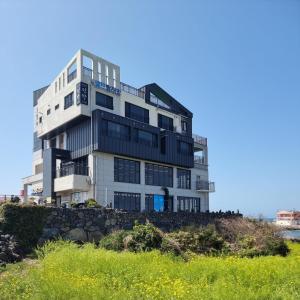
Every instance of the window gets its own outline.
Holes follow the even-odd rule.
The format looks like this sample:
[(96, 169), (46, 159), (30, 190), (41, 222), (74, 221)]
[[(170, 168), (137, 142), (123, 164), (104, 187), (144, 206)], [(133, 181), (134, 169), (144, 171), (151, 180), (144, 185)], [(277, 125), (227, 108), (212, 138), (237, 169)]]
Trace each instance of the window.
[(200, 203), (200, 198), (190, 197), (186, 197), (178, 196), (177, 199), (177, 211), (181, 211), (196, 212), (200, 212), (201, 208)]
[(101, 64), (102, 63), (98, 62), (98, 81), (102, 82), (102, 75), (101, 68)]
[(39, 123), (42, 123), (42, 117), (43, 116), (39, 117)]
[(49, 147), (52, 148), (56, 148), (56, 137), (54, 138), (49, 141)]
[(185, 142), (181, 141), (177, 141), (177, 152), (181, 154), (188, 155), (192, 155), (192, 150), (193, 152), (192, 145), (192, 144)]
[(108, 66), (106, 65), (105, 67), (106, 81), (105, 83), (108, 85), (109, 85), (109, 75)]
[(59, 104), (58, 104), (56, 105), (55, 106), (55, 110), (59, 109)]
[(59, 147), (60, 149), (64, 149), (64, 134), (60, 134), (59, 137)]
[(165, 154), (166, 152), (166, 137), (161, 137), (160, 149), (162, 154)]
[(175, 130), (174, 129), (173, 124), (173, 119), (163, 115), (159, 114), (158, 115), (158, 127), (171, 131)]
[(92, 78), (93, 76), (93, 60), (90, 58), (84, 55), (83, 56), (83, 72), (84, 76), (89, 77), (87, 78)]
[(145, 166), (145, 184), (148, 185), (160, 186), (169, 187), (173, 187), (173, 168), (160, 165), (146, 163)]
[(59, 77), (59, 92), (61, 89), (61, 77)]
[(71, 93), (66, 96), (65, 95), (64, 102), (64, 109), (66, 109), (73, 105), (74, 104), (73, 93), (73, 92)]
[(70, 66), (67, 70), (67, 81), (68, 83), (75, 79), (77, 76), (77, 64), (76, 59)]
[[(146, 194), (145, 195), (145, 211), (149, 212), (158, 211), (173, 211), (173, 196), (168, 196), (166, 199), (166, 197), (162, 195)], [(163, 198), (163, 210), (158, 209), (158, 207), (155, 207), (155, 203), (157, 198)]]
[(108, 108), (109, 109), (113, 110), (113, 97), (103, 94), (99, 92), (96, 92), (96, 105)]
[(123, 140), (130, 140), (130, 130), (129, 126), (121, 125), (121, 124), (106, 120), (103, 120), (102, 123), (102, 134), (106, 136)]
[(43, 163), (42, 163), (35, 165), (35, 174), (39, 174), (43, 172)]
[(57, 93), (57, 82), (55, 82), (55, 93)]
[(137, 193), (130, 193), (118, 192), (114, 192), (114, 208), (117, 209), (122, 209), (128, 211), (140, 211), (141, 194)]
[(181, 169), (177, 169), (177, 188), (186, 189), (191, 189), (191, 171), (189, 170)]
[(135, 129), (135, 141), (140, 144), (146, 145), (152, 147), (157, 147), (158, 145), (158, 139), (157, 135), (147, 131), (139, 129)]
[(140, 162), (132, 160), (117, 158), (116, 156), (114, 159), (114, 181), (116, 182), (120, 182), (133, 183), (140, 184)]
[(132, 119), (149, 124), (149, 110), (143, 108), (133, 104), (126, 102), (125, 103), (125, 116)]
[(156, 105), (157, 106), (168, 109), (170, 109), (170, 106), (168, 105), (163, 101), (152, 93), (150, 91), (150, 102)]
[(65, 87), (65, 73), (62, 74), (63, 78), (63, 87)]
[(187, 122), (183, 120), (181, 120), (181, 129), (183, 133), (186, 133), (187, 131)]
[(47, 115), (50, 115), (51, 111), (51, 109), (48, 109), (47, 111)]
[(113, 69), (113, 87), (116, 88), (116, 71), (117, 70)]

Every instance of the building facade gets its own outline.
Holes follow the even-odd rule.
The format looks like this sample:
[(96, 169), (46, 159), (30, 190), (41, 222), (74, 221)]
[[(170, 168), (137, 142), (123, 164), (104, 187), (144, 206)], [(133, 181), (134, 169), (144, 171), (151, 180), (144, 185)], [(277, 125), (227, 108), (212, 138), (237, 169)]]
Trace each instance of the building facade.
[(300, 211), (278, 211), (276, 215), (276, 224), (282, 226), (300, 226)]
[(84, 201), (91, 198), (96, 199), (100, 205), (133, 211), (180, 211), (209, 211), (209, 193), (214, 191), (214, 183), (209, 181), (207, 139), (192, 134), (192, 122), (193, 114), (158, 85), (154, 83), (136, 89), (120, 81), (120, 67), (110, 62), (81, 49), (76, 54), (51, 84), (33, 92), (34, 127), (33, 138), (33, 152), (32, 175), (23, 179), (24, 199), (28, 199), (28, 186), (31, 186), (32, 194), (48, 201), (54, 201), (58, 205)]

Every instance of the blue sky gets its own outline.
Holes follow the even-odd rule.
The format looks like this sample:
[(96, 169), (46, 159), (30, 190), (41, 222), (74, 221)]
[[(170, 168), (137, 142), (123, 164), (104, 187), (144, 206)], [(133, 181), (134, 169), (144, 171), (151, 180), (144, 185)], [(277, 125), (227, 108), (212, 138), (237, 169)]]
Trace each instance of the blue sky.
[(300, 0), (267, 0), (147, 1), (61, 1), (26, 1), (0, 0), (0, 104), (0, 134), (1, 138), (0, 157), (1, 164), (0, 181), (0, 193), (18, 193), (21, 187), (21, 178), (31, 173), (32, 138), (32, 91), (51, 82), (56, 75), (80, 47), (120, 65), (122, 81), (138, 87), (155, 81), (194, 113), (194, 132), (208, 137), (210, 170), (211, 179), (216, 182), (216, 193), (211, 194), (211, 210), (238, 210), (246, 214), (272, 216), (277, 209), (300, 209), (300, 55)]

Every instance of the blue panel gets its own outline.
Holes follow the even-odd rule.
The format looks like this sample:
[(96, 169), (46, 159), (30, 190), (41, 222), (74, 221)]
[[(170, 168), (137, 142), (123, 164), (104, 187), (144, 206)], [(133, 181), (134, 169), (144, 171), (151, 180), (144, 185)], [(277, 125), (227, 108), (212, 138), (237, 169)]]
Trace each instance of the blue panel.
[(154, 195), (154, 210), (157, 212), (163, 212), (164, 210), (164, 197), (161, 195)]

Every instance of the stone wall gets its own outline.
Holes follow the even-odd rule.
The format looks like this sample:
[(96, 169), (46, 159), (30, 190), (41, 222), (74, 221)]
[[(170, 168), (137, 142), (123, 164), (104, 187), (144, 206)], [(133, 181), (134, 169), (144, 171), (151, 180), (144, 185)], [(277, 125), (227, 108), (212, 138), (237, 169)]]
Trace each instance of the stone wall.
[(55, 238), (60, 236), (67, 239), (82, 241), (93, 241), (97, 242), (105, 235), (119, 229), (131, 229), (136, 221), (143, 224), (148, 220), (156, 226), (165, 231), (171, 231), (184, 226), (201, 225), (213, 224), (217, 220), (221, 218), (236, 218), (243, 215), (228, 213), (191, 213), (187, 212), (169, 213), (138, 213), (117, 211), (112, 209), (98, 209), (94, 208), (88, 209), (75, 209), (49, 208), (49, 212), (44, 226), (42, 235), (39, 241), (41, 243), (46, 240)]

